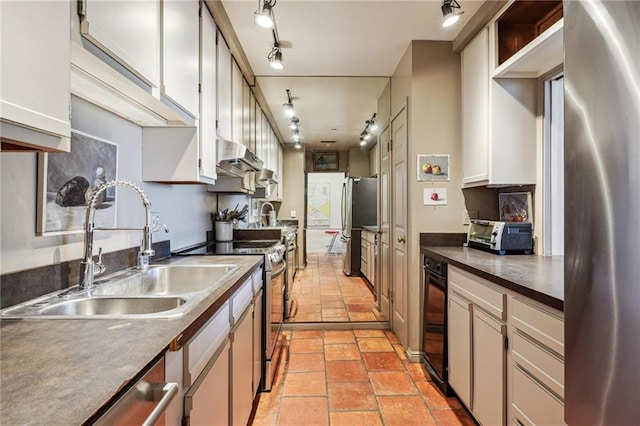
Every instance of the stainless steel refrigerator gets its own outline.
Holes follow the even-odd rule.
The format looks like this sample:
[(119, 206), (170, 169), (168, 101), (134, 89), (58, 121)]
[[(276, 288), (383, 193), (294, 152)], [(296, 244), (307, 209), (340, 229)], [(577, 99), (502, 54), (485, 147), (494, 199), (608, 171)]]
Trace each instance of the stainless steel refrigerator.
[(640, 421), (640, 250), (640, 1), (564, 1), (565, 83), (565, 383), (565, 419), (568, 425), (629, 425)]
[(361, 259), (361, 232), (363, 226), (377, 226), (377, 182), (376, 178), (370, 178), (350, 177), (344, 180), (342, 191), (342, 232), (341, 239), (345, 246), (343, 253), (343, 271), (345, 275), (352, 276), (360, 275)]

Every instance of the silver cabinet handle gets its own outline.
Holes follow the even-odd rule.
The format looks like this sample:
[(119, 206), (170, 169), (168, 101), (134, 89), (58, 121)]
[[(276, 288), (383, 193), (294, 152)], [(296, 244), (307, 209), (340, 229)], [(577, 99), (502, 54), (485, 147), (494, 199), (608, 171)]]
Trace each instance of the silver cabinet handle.
[(159, 401), (158, 403), (147, 418), (142, 424), (142, 426), (153, 426), (158, 420), (164, 412), (169, 404), (178, 392), (179, 388), (178, 383), (167, 383), (163, 385), (154, 385), (150, 391), (149, 400), (155, 401)]

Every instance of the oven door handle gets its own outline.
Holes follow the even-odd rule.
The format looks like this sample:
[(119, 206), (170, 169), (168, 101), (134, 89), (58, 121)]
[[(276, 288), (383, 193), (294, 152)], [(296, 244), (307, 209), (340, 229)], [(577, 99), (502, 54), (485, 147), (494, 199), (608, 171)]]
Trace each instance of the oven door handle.
[(272, 279), (276, 278), (283, 273), (286, 269), (286, 261), (283, 259), (282, 261), (278, 263), (278, 265), (282, 265), (280, 268), (272, 271), (271, 276)]

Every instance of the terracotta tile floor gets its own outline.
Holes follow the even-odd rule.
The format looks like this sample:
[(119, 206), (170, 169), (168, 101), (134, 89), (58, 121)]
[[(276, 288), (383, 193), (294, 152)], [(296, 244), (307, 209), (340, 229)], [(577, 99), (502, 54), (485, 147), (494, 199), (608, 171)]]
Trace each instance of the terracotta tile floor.
[(410, 363), (402, 356), (403, 350), (392, 330), (294, 330), (285, 332), (288, 347), (271, 392), (259, 394), (252, 425), (295, 425), (299, 426), (336, 425), (473, 425), (473, 422), (456, 398), (443, 396), (432, 383), (421, 363)]
[(363, 277), (346, 277), (342, 271), (342, 257), (315, 253), (308, 255), (306, 268), (297, 272), (295, 281), (291, 289), (292, 296), (297, 302), (293, 315), (286, 322), (338, 322), (361, 321), (385, 321), (384, 316), (376, 309), (373, 293)]

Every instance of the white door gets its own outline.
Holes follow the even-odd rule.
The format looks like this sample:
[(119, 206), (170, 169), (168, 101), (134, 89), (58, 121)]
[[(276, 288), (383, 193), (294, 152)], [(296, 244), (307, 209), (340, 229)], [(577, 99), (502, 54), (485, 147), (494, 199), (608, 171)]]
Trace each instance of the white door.
[(406, 194), (407, 186), (406, 178), (407, 174), (407, 144), (408, 140), (407, 117), (407, 107), (406, 102), (401, 109), (394, 117), (391, 122), (391, 157), (393, 168), (392, 213), (391, 217), (393, 225), (391, 239), (393, 253), (392, 270), (391, 298), (393, 315), (391, 320), (392, 328), (402, 343), (406, 346), (408, 338), (407, 329), (408, 308), (407, 291), (407, 267), (406, 242), (407, 212), (406, 208), (407, 200)]
[(379, 189), (380, 223), (379, 248), (379, 262), (380, 264), (378, 278), (380, 310), (385, 319), (389, 320), (391, 309), (389, 277), (390, 267), (390, 205), (389, 201), (390, 189), (390, 129), (388, 125), (380, 135), (379, 144), (380, 166), (378, 176)]

